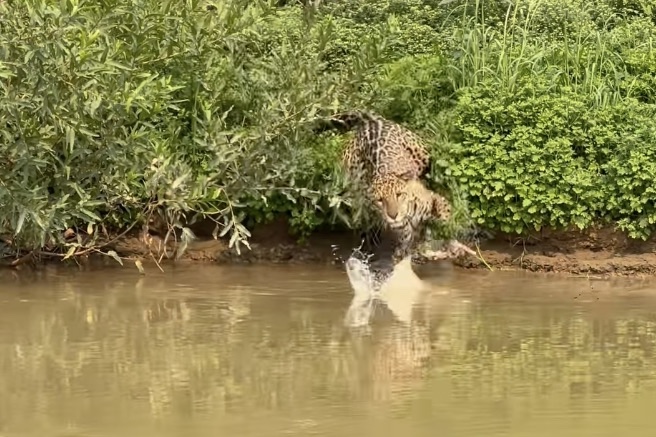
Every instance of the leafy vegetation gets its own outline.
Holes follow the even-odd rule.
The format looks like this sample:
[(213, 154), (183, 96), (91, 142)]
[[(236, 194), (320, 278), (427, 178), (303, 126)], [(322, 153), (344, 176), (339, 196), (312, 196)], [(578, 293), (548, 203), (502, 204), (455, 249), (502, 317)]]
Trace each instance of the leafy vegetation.
[[(317, 138), (310, 133), (313, 120), (337, 109), (368, 107), (422, 132), (433, 148), (434, 162), (430, 183), (453, 198), (458, 212), (447, 233), (474, 224), (487, 229), (521, 233), (533, 229), (614, 223), (634, 237), (649, 237), (656, 223), (656, 207), (653, 200), (656, 89), (654, 44), (656, 3), (652, 0), (618, 1), (525, 0), (511, 4), (501, 0), (440, 2), (432, 0), (327, 1), (319, 6), (231, 0), (213, 3), (197, 0), (27, 0), (0, 4), (0, 236), (13, 250), (62, 249), (68, 255), (99, 248), (100, 242), (160, 217), (168, 230), (181, 230), (200, 217), (217, 221), (216, 235), (229, 237), (231, 244), (247, 243), (249, 226), (285, 214), (300, 237), (322, 226), (369, 227), (374, 217), (362, 206), (360, 194), (352, 192), (337, 163), (345, 138), (329, 134)], [(64, 233), (74, 228), (76, 238)]]

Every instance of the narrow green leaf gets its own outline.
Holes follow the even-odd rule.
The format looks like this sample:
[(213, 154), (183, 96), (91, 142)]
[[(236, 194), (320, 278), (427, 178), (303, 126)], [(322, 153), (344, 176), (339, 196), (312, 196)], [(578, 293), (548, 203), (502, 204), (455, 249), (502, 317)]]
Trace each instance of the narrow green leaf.
[(114, 250), (111, 250), (106, 253), (106, 254), (114, 259), (122, 266), (123, 266), (123, 262), (122, 260)]
[(68, 153), (72, 155), (73, 154), (75, 139), (75, 132), (73, 128), (69, 126), (66, 129), (66, 140), (68, 149)]
[(26, 217), (27, 213), (27, 209), (23, 209), (20, 213), (19, 216), (14, 234), (14, 235), (18, 235), (21, 231), (23, 227)]
[(76, 253), (77, 246), (71, 246), (63, 258), (64, 261), (74, 255), (75, 251)]

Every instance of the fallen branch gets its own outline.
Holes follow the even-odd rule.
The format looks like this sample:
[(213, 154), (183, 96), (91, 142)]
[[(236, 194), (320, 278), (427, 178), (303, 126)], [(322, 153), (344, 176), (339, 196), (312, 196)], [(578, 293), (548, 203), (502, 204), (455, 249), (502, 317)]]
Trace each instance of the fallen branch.
[(491, 270), (493, 269), (489, 265), (483, 258), (477, 245), (478, 252), (476, 252), (464, 244), (456, 240), (450, 240), (444, 249), (440, 250), (425, 249), (420, 253), (424, 257), (431, 260), (438, 260), (453, 259), (463, 257), (467, 255), (470, 255), (475, 257), (481, 261)]
[(32, 260), (34, 255), (34, 254), (33, 250), (25, 255), (11, 262), (8, 266), (12, 268), (14, 268), (26, 263)]
[(422, 255), (430, 259), (437, 260), (457, 258), (467, 255), (477, 256), (476, 252), (471, 249), (462, 243), (456, 240), (452, 240), (447, 243), (445, 248), (441, 250), (426, 249), (422, 251)]

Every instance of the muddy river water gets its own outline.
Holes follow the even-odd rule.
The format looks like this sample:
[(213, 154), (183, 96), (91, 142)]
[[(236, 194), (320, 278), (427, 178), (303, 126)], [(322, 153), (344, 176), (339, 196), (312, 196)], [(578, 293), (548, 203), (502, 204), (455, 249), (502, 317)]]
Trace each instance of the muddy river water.
[(150, 269), (147, 276), (119, 268), (84, 272), (48, 269), (37, 274), (0, 273), (0, 436), (139, 436), (342, 436), (498, 436), (521, 437), (656, 436), (656, 285), (655, 281), (597, 280), (498, 272), (473, 272), (439, 268), (417, 270), (428, 286), (419, 293), (398, 293), (392, 301), (377, 300), (367, 325), (355, 327), (344, 323), (353, 295), (345, 272), (334, 266), (169, 266), (165, 274)]

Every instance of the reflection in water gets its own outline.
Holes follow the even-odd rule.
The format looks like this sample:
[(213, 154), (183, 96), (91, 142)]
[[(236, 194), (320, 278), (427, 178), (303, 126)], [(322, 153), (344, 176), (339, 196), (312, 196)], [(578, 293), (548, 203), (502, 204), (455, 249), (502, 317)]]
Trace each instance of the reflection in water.
[(446, 436), (585, 436), (654, 435), (650, 416), (656, 397), (656, 302), (646, 285), (624, 292), (620, 282), (605, 290), (601, 283), (591, 291), (588, 281), (498, 273), (444, 271), (434, 277), (427, 276), (423, 288), (404, 286), (417, 294), (404, 296), (400, 284), (381, 294), (367, 333), (344, 325), (344, 317), (353, 295), (345, 273), (331, 268), (195, 266), (144, 277), (123, 270), (79, 273), (44, 272), (32, 279), (4, 276), (0, 292), (0, 436), (279, 436), (286, 435), (363, 436), (434, 435), (436, 430)]

